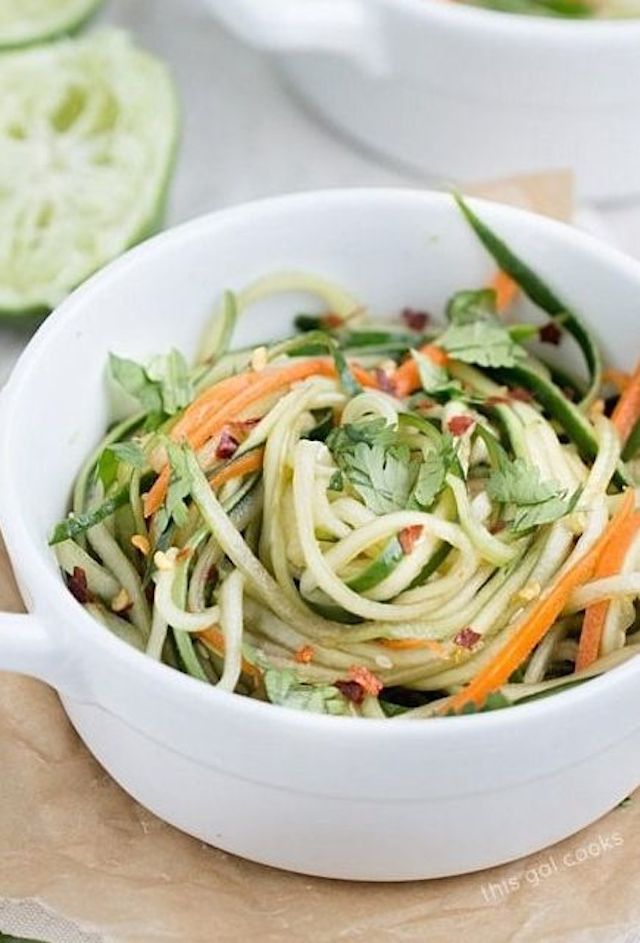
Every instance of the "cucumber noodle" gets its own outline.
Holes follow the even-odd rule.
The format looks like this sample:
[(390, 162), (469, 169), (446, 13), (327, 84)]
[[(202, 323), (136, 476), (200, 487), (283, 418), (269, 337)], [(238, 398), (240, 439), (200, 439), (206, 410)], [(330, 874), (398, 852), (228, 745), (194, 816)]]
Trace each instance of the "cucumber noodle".
[[(497, 314), (492, 291), (459, 292), (439, 318), (408, 309), (398, 318), (368, 320), (364, 304), (317, 277), (293, 273), (262, 280), (236, 296), (227, 291), (213, 325), (206, 330), (198, 363), (188, 371), (174, 351), (167, 371), (114, 360), (111, 373), (124, 389), (139, 396), (135, 414), (109, 432), (78, 475), (72, 512), (57, 527), (51, 540), (72, 593), (104, 627), (151, 657), (223, 690), (309, 711), (360, 717), (428, 718), (493, 660), (555, 579), (585, 553), (606, 528), (623, 488), (635, 487), (635, 458), (621, 462), (621, 443), (601, 398), (610, 391), (600, 377), (597, 347), (572, 311), (570, 329), (585, 353), (590, 375), (567, 390), (555, 384), (556, 372), (527, 348), (524, 339), (538, 339), (538, 326), (513, 326), (513, 310)], [(505, 707), (565, 689), (611, 669), (640, 651), (640, 540), (632, 540), (619, 573), (593, 579), (574, 591), (559, 617), (506, 683), (485, 700), (484, 710)], [(257, 350), (229, 350), (237, 317), (266, 297), (281, 296), (285, 306), (292, 291), (315, 295), (323, 313), (297, 317), (298, 334)], [(525, 294), (553, 300), (554, 330), (540, 335), (565, 344), (562, 305), (505, 246), (505, 263)], [(585, 608), (604, 601), (608, 607), (597, 660), (577, 671), (576, 661)], [(489, 247), (498, 261), (501, 244), (495, 239)], [(485, 245), (495, 237), (477, 229)]]

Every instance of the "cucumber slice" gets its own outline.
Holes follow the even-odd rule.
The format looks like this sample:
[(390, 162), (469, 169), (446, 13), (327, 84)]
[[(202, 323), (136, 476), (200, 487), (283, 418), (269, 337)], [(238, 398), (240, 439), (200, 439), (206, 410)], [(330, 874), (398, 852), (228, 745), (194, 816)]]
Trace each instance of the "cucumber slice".
[(83, 38), (1, 55), (0, 60), (0, 313), (5, 316), (47, 312), (97, 269), (158, 228), (163, 212), (176, 150), (179, 122), (175, 88), (163, 63), (135, 47), (125, 32), (103, 29)]
[(103, 0), (0, 0), (0, 49), (13, 48), (25, 45), (48, 41), (61, 35), (74, 33), (88, 21), (102, 4)]

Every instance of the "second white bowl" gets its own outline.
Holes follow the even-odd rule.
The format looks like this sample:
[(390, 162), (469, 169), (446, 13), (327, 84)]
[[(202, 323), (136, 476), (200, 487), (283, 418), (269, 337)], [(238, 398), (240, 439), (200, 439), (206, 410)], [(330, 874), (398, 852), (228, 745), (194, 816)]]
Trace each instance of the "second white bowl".
[(605, 201), (640, 191), (640, 20), (579, 21), (498, 13), (446, 0), (229, 0), (205, 0), (209, 8), (239, 37), (270, 54), (291, 86), (330, 123), (387, 157), (438, 179), (462, 181), (567, 167), (575, 170), (580, 196)]

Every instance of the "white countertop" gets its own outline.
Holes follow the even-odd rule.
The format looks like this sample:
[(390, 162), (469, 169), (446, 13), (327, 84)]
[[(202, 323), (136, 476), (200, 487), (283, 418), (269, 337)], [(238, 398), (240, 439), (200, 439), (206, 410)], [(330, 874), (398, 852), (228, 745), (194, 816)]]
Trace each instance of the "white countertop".
[[(173, 67), (180, 90), (184, 117), (183, 141), (167, 223), (176, 223), (220, 207), (281, 192), (336, 186), (396, 185), (421, 186), (426, 181), (385, 164), (329, 131), (287, 94), (268, 62), (224, 33), (199, 0), (111, 0), (102, 20), (133, 30), (142, 44), (160, 54)], [(609, 234), (620, 247), (640, 257), (640, 205), (610, 207), (601, 214)], [(0, 324), (0, 384), (5, 378), (29, 335), (22, 329)]]

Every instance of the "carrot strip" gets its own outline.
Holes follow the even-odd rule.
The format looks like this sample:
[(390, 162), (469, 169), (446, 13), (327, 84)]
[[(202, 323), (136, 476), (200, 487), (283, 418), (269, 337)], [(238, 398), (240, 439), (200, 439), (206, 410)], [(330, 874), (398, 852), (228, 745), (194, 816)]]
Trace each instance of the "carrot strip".
[[(202, 631), (197, 633), (197, 637), (212, 647), (218, 655), (223, 655), (225, 650), (225, 641), (222, 631), (216, 626), (212, 626)], [(242, 660), (242, 672), (250, 676), (256, 686), (260, 683), (262, 676), (260, 671), (243, 657)]]
[(481, 707), (487, 696), (505, 684), (511, 675), (525, 660), (555, 622), (573, 591), (590, 579), (598, 562), (633, 514), (635, 505), (635, 493), (633, 489), (628, 489), (616, 513), (603, 532), (590, 549), (569, 569), (556, 580), (549, 591), (533, 608), (530, 614), (501, 650), (464, 689), (446, 700), (439, 710), (439, 713), (459, 712), (469, 704)]
[[(188, 408), (169, 434), (174, 441), (186, 440), (193, 449), (198, 449), (229, 422), (235, 419), (252, 404), (285, 387), (314, 375), (336, 377), (336, 369), (334, 363), (327, 359), (314, 358), (309, 360), (303, 360), (281, 368), (245, 373), (221, 382), (199, 396)], [(149, 517), (159, 509), (166, 495), (170, 479), (170, 468), (166, 465), (143, 500), (145, 517)], [(362, 368), (356, 365), (351, 368), (357, 380), (366, 386), (377, 386), (376, 381)]]
[[(591, 606), (586, 610), (580, 637), (579, 650), (575, 666), (576, 671), (588, 668), (598, 658), (605, 624), (611, 601), (604, 600)], [(620, 527), (615, 540), (606, 553), (602, 555), (594, 571), (594, 579), (616, 576), (622, 569), (627, 554), (640, 528), (640, 513), (636, 513)]]
[(602, 383), (609, 383), (617, 389), (619, 393), (623, 393), (629, 385), (632, 376), (629, 373), (612, 368), (610, 368), (603, 371), (602, 376)]
[(618, 431), (623, 442), (627, 439), (640, 416), (640, 362), (639, 362), (626, 388), (622, 394), (612, 414), (612, 421)]
[(489, 285), (496, 295), (496, 305), (498, 312), (504, 312), (515, 300), (519, 291), (519, 287), (515, 281), (506, 273), (502, 270), (498, 270)]
[[(396, 395), (401, 398), (409, 395), (419, 389), (421, 384), (418, 365), (413, 357), (409, 357), (404, 363), (399, 366), (393, 376)], [(447, 353), (441, 348), (431, 344), (427, 344), (420, 348), (420, 352), (439, 366), (445, 366), (449, 359)]]
[(236, 460), (229, 463), (214, 474), (209, 480), (210, 485), (215, 489), (220, 487), (227, 482), (237, 477), (257, 471), (262, 468), (264, 456), (264, 448), (257, 448), (241, 456)]

